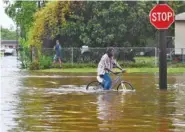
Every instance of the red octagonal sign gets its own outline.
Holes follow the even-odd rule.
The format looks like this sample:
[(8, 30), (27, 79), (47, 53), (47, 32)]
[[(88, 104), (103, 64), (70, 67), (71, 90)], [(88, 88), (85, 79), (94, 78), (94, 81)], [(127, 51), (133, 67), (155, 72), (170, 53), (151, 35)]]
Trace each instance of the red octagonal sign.
[(150, 23), (155, 27), (158, 29), (168, 29), (174, 21), (174, 16), (175, 16), (174, 12), (172, 8), (166, 4), (157, 4), (150, 12), (149, 16), (150, 18)]

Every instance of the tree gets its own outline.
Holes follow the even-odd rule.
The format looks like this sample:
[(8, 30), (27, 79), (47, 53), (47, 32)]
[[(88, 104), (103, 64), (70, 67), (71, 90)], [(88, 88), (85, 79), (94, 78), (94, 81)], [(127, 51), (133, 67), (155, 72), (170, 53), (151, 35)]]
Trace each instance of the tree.
[[(67, 24), (64, 26), (62, 31), (63, 35), (74, 40), (71, 42), (79, 42), (75, 46), (87, 45), (93, 47), (116, 46), (146, 46), (148, 38), (154, 39), (156, 35), (156, 31), (149, 22), (148, 17), (149, 12), (152, 7), (154, 3), (152, 2), (130, 2), (132, 1), (126, 2), (125, 1), (119, 2), (115, 2), (111, 1), (107, 2), (98, 2), (86, 1), (88, 2), (83, 2), (81, 7), (72, 8), (72, 13), (67, 20)], [(68, 43), (65, 39), (64, 43)]]
[(6, 28), (1, 27), (1, 39), (4, 40), (16, 40), (17, 38), (16, 32), (14, 31), (12, 31)]
[[(86, 2), (81, 2), (80, 6), (74, 6), (70, 9), (72, 13), (67, 20), (67, 24), (63, 28), (62, 33), (65, 38), (70, 38), (63, 41), (64, 45), (66, 42), (66, 46), (69, 46), (72, 42), (74, 47), (74, 45), (77, 46), (87, 45), (93, 47), (117, 46), (125, 47), (130, 46), (138, 47), (150, 45), (151, 46), (157, 46), (157, 42), (158, 31), (150, 24), (149, 19), (149, 13), (152, 8), (156, 3), (155, 1), (109, 1), (104, 2), (104, 1), (99, 2), (85, 1)], [(185, 10), (185, 2), (167, 2), (174, 10), (177, 14)], [(174, 36), (174, 24), (168, 31), (168, 35)], [(71, 42), (69, 43), (69, 39)]]
[(52, 1), (54, 2), (48, 2), (50, 3), (46, 4), (46, 7), (41, 9), (35, 13), (34, 18), (35, 21), (32, 28), (30, 29), (29, 34), (29, 38), (28, 43), (33, 46), (38, 47), (36, 48), (40, 49), (42, 48), (43, 40), (46, 39), (54, 39), (61, 31), (61, 25), (65, 25), (66, 23), (65, 17), (69, 12), (69, 1), (62, 2), (56, 1)]
[(27, 39), (27, 34), (29, 30), (32, 25), (34, 20), (33, 17), (34, 13), (36, 12), (38, 8), (37, 6), (37, 2), (35, 1), (16, 1), (13, 3), (8, 5), (6, 9), (5, 10), (6, 14), (16, 23), (19, 28), (20, 26), (20, 34), (21, 38)]
[[(26, 44), (36, 45), (39, 47), (46, 46), (46, 41), (50, 48), (54, 43), (50, 43), (57, 38), (59, 38), (63, 45), (63, 46), (68, 47), (72, 46), (77, 47), (84, 45), (92, 47), (120, 46), (123, 47), (132, 46), (136, 47), (143, 46), (156, 46), (158, 33), (156, 29), (150, 24), (149, 19), (149, 13), (152, 8), (156, 3), (155, 1), (69, 1), (61, 2), (57, 1), (53, 2), (48, 2), (41, 0), (43, 1), (17, 1), (13, 4), (9, 5), (6, 10), (7, 14), (20, 26), (21, 30), (21, 35), (25, 40)], [(185, 1), (180, 1), (170, 2), (169, 0), (168, 4), (174, 9), (176, 14), (180, 13), (185, 11)], [(173, 36), (174, 34), (174, 23), (168, 31), (168, 35)], [(19, 6), (19, 10), (17, 12), (15, 11)], [(41, 7), (39, 10), (38, 6)]]

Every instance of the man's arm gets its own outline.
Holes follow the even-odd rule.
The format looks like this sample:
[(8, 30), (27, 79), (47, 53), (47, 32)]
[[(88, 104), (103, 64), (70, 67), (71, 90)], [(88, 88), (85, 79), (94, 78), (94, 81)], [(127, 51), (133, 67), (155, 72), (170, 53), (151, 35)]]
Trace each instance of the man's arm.
[(104, 70), (106, 70), (114, 74), (116, 73), (114, 72), (108, 68), (104, 68)]
[(116, 67), (122, 71), (125, 71), (125, 69), (124, 69), (118, 64), (116, 60), (115, 59), (113, 63), (117, 66)]

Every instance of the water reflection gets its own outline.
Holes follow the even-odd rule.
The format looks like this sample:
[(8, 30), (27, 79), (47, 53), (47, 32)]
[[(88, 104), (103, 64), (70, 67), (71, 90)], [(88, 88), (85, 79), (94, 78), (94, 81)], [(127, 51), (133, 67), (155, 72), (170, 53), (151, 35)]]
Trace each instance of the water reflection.
[(159, 94), (159, 102), (158, 100), (159, 106), (158, 112), (159, 126), (158, 131), (161, 132), (166, 132), (170, 131), (175, 128), (173, 124), (172, 118), (173, 118), (172, 116), (175, 111), (175, 108), (173, 104), (175, 98), (175, 94), (170, 92), (164, 91), (160, 91)]
[(133, 132), (137, 131), (148, 132), (148, 131), (152, 132), (185, 131), (185, 86), (185, 75), (169, 75), (168, 78), (169, 91), (160, 91), (157, 86), (158, 82), (158, 75), (152, 74), (126, 74), (123, 79), (130, 81), (135, 86), (136, 90), (135, 92), (126, 92), (126, 93), (114, 91), (106, 92), (102, 91), (96, 92), (89, 92), (85, 90), (85, 85), (86, 83), (95, 79), (95, 74), (70, 74), (68, 77), (67, 74), (60, 74), (36, 73), (24, 72), (17, 68), (15, 57), (7, 61), (5, 57), (2, 64), (2, 79), (1, 83), (3, 91), (1, 104), (3, 123), (3, 127), (2, 132), (5, 132), (9, 130), (13, 132), (25, 132), (30, 131), (34, 132), (38, 131), (51, 132), (72, 131), (79, 132), (94, 131), (92, 132), (100, 131)]
[(19, 124), (16, 129), (27, 131), (62, 131), (60, 130), (67, 131), (74, 130), (78, 131), (82, 131), (89, 130), (89, 128), (96, 129), (93, 127), (96, 123), (96, 118), (94, 113), (96, 112), (95, 107), (96, 103), (95, 105), (93, 98), (96, 95), (85, 95), (73, 94), (72, 96), (68, 94), (61, 95), (57, 95), (49, 94), (43, 89), (44, 90), (34, 90), (34, 92), (30, 91), (32, 90), (27, 89), (23, 93), (19, 93), (20, 101), (21, 102), (19, 105), (17, 109), (19, 114), (20, 114), (17, 119), (15, 120), (19, 122)]
[(98, 124), (99, 128), (99, 130), (114, 130), (114, 126), (116, 125), (117, 127), (118, 123), (124, 115), (123, 108), (122, 110), (124, 103), (124, 94), (123, 97), (120, 93), (116, 92), (109, 92), (104, 94), (98, 95), (97, 100), (97, 118), (102, 122)]

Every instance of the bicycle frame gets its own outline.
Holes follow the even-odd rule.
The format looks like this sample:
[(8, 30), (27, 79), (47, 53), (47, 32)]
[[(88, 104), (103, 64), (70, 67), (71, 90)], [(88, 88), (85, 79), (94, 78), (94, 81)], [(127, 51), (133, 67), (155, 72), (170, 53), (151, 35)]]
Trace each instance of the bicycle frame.
[(111, 90), (118, 82), (119, 80), (121, 83), (121, 79), (120, 76), (117, 76), (116, 79), (115, 78), (112, 82)]
[[(131, 88), (132, 90), (136, 89), (128, 82), (123, 80), (121, 80), (120, 74), (124, 72), (119, 72), (121, 73), (115, 73), (116, 77), (112, 82), (110, 90), (111, 88), (112, 90), (119, 81), (119, 83), (117, 87), (117, 91), (120, 86), (120, 84), (123, 89), (124, 90), (125, 90), (128, 88), (125, 86), (129, 85), (130, 88), (129, 89)], [(103, 88), (102, 83), (99, 82), (98, 81), (94, 81), (93, 81), (89, 83), (86, 87), (87, 90), (88, 88), (88, 87), (92, 85), (93, 86), (92, 84), (95, 83), (97, 84), (97, 82), (98, 82), (98, 87), (99, 86), (101, 86), (97, 88)]]

